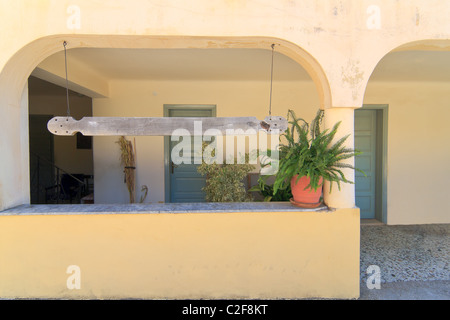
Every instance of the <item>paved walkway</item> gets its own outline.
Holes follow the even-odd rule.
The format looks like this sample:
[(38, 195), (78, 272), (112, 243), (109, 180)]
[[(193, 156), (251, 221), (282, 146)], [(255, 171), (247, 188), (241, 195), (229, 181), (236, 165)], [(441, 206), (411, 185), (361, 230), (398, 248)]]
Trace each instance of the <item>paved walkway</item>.
[(429, 281), (402, 281), (386, 283), (381, 284), (381, 288), (379, 290), (375, 289), (369, 290), (365, 283), (361, 283), (360, 296), (359, 300), (450, 300), (450, 280), (431, 280)]
[[(450, 271), (449, 267), (450, 257), (450, 224), (434, 225), (383, 226), (375, 225), (361, 225), (361, 256), (360, 271), (361, 287), (360, 300), (413, 300), (417, 299), (426, 300), (450, 300)], [(368, 289), (367, 282), (374, 285), (375, 281), (374, 271), (379, 270), (380, 280), (380, 289)]]

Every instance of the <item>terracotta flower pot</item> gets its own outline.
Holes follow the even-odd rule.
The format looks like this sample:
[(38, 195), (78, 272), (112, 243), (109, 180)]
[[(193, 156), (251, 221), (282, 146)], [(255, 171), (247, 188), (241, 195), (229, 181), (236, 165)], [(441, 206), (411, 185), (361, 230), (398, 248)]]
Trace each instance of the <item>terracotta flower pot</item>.
[(312, 205), (319, 205), (320, 197), (322, 193), (322, 188), (323, 178), (321, 177), (319, 181), (319, 186), (316, 191), (310, 187), (305, 190), (306, 186), (310, 183), (310, 178), (306, 176), (302, 176), (297, 182), (297, 175), (291, 179), (291, 188), (294, 202), (299, 204)]

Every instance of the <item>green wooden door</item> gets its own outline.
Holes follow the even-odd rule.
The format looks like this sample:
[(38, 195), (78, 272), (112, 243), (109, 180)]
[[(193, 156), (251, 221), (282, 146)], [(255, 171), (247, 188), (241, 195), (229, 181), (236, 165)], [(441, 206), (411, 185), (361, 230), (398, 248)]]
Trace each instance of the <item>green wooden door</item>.
[[(166, 146), (168, 145), (169, 150), (168, 155), (166, 152), (166, 158), (168, 157), (168, 178), (166, 175), (166, 183), (169, 183), (169, 191), (166, 187), (166, 192), (169, 192), (170, 198), (165, 197), (167, 202), (205, 202), (205, 194), (202, 189), (206, 183), (206, 178), (197, 172), (198, 165), (194, 163), (194, 138), (192, 135), (191, 140), (191, 160), (189, 164), (181, 163), (183, 164), (174, 165), (171, 157), (173, 147), (181, 142), (182, 137), (179, 141), (171, 141), (170, 137), (166, 137)], [(210, 117), (214, 116), (214, 109), (212, 108), (181, 107), (173, 107), (166, 109), (166, 115), (170, 117)]]
[(360, 109), (355, 111), (355, 148), (363, 152), (363, 154), (356, 157), (355, 162), (356, 167), (362, 170), (366, 173), (366, 177), (357, 171), (355, 174), (355, 196), (356, 204), (360, 209), (361, 219), (375, 219), (376, 215), (376, 192), (377, 174), (376, 170), (377, 166), (377, 115), (376, 110), (368, 110)]

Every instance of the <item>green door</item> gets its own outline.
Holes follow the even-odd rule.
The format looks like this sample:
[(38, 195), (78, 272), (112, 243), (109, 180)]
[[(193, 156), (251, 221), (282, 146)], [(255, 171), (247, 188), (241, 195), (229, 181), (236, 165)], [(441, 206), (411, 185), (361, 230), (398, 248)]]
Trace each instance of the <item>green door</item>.
[(355, 160), (356, 167), (362, 170), (366, 173), (366, 177), (360, 173), (356, 171), (355, 184), (355, 196), (356, 204), (360, 209), (361, 219), (375, 219), (376, 215), (376, 189), (377, 177), (376, 172), (377, 162), (377, 110), (368, 110), (360, 109), (355, 111), (355, 148), (363, 152), (362, 155), (357, 156)]
[[(182, 137), (179, 141), (171, 141), (170, 137), (166, 137), (166, 146), (168, 146), (168, 152), (166, 152), (166, 171), (169, 171), (166, 175), (166, 181), (169, 185), (169, 188), (166, 188), (166, 202), (205, 202), (205, 194), (202, 190), (206, 183), (206, 178), (197, 172), (198, 165), (194, 163), (194, 138), (192, 135), (191, 140), (191, 160), (189, 164), (184, 164), (174, 165), (171, 158), (172, 150), (174, 146), (181, 142)], [(171, 117), (210, 117), (214, 116), (214, 107), (202, 107), (198, 106), (184, 107), (171, 106), (166, 108), (165, 115)], [(167, 192), (170, 197), (169, 199), (167, 196)]]

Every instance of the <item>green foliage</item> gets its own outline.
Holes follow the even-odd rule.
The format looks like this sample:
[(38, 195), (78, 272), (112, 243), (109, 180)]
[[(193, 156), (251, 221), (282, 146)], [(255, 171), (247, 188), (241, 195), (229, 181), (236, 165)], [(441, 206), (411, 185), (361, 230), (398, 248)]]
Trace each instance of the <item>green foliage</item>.
[(267, 184), (267, 179), (274, 176), (265, 176), (261, 175), (258, 180), (258, 184), (249, 189), (250, 192), (259, 192), (264, 198), (264, 202), (273, 201), (289, 201), (292, 196), (291, 188), (290, 184), (287, 184), (284, 189), (279, 189), (275, 195), (274, 192), (274, 184)]
[[(243, 180), (247, 176), (250, 171), (254, 170), (255, 166), (248, 164), (248, 156), (246, 156), (246, 161), (242, 164), (218, 164), (211, 161), (205, 162), (203, 157), (202, 163), (197, 169), (199, 173), (206, 177), (206, 185), (203, 189), (206, 194), (206, 201), (211, 202), (240, 202), (251, 201), (252, 199), (251, 195), (247, 193)], [(203, 144), (203, 151), (207, 145)]]
[[(344, 168), (356, 169), (364, 174), (361, 170), (355, 168), (349, 164), (340, 162), (343, 160), (348, 159), (361, 153), (355, 149), (345, 148), (344, 143), (347, 139), (349, 135), (344, 136), (337, 141), (331, 144), (335, 136), (341, 122), (336, 123), (330, 130), (321, 131), (320, 127), (324, 114), (323, 110), (319, 110), (310, 125), (303, 118), (297, 118), (293, 110), (289, 110), (287, 118), (290, 125), (286, 131), (280, 136), (286, 138), (286, 144), (280, 144), (280, 156), (279, 169), (274, 184), (274, 194), (290, 185), (290, 180), (296, 175), (298, 175), (298, 179), (304, 175), (310, 178), (310, 183), (306, 188), (310, 187), (316, 190), (323, 185), (319, 183), (321, 176), (325, 180), (337, 183), (340, 190), (340, 182), (349, 183), (354, 183), (346, 179), (341, 169)], [(332, 182), (330, 185), (330, 193), (332, 188)]]

